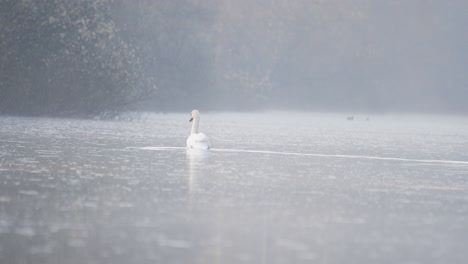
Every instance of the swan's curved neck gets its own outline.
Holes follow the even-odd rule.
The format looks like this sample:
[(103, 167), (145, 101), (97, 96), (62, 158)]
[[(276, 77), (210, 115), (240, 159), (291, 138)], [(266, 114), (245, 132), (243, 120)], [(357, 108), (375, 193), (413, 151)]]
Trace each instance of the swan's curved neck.
[(198, 133), (199, 121), (200, 119), (198, 115), (193, 118), (192, 125), (191, 134), (196, 134)]

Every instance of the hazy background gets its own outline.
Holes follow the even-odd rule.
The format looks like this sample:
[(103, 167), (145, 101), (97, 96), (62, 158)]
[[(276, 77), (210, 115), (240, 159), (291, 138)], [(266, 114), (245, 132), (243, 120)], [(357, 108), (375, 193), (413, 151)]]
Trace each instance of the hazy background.
[(187, 111), (192, 109), (240, 111), (274, 109), (364, 112), (387, 112), (468, 113), (468, 0), (411, 0), (391, 1), (359, 0), (341, 1), (281, 0), (43, 0), (0, 0), (0, 113), (26, 115), (86, 116), (134, 109), (156, 111)]

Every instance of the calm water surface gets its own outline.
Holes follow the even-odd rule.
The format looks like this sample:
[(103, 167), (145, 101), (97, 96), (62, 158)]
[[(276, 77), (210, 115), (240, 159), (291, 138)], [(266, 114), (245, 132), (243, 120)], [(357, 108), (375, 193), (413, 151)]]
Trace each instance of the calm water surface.
[(354, 121), (347, 121), (345, 115), (312, 113), (216, 114), (202, 114), (200, 130), (210, 136), (214, 149), (207, 151), (186, 151), (184, 145), (190, 129), (189, 114), (149, 115), (142, 121), (124, 122), (0, 117), (0, 263), (366, 263), (468, 263), (468, 118), (436, 116), (368, 116), (356, 116)]

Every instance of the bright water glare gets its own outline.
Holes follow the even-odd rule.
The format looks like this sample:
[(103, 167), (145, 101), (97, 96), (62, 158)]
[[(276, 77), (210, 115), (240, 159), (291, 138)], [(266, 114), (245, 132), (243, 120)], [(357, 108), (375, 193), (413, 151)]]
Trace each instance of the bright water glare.
[(468, 263), (468, 119), (460, 117), (432, 116), (356, 116), (352, 121), (339, 114), (299, 113), (277, 113), (256, 114), (216, 113), (202, 113), (199, 129), (210, 137), (214, 149), (207, 151), (185, 150), (185, 140), (190, 131), (189, 114), (147, 115), (140, 121), (95, 121), (0, 117), (0, 263), (378, 263)]

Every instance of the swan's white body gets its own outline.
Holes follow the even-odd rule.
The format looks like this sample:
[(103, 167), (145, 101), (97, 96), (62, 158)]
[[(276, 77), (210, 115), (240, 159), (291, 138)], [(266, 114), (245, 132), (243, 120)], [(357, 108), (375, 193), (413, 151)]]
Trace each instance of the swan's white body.
[(191, 134), (187, 139), (186, 144), (187, 142), (187, 148), (202, 149), (207, 149), (211, 148), (211, 144), (208, 137), (203, 133), (199, 133), (198, 130), (199, 123), (200, 119), (200, 115), (198, 110), (193, 110), (191, 113), (191, 117), (189, 121), (192, 122), (193, 120)]

